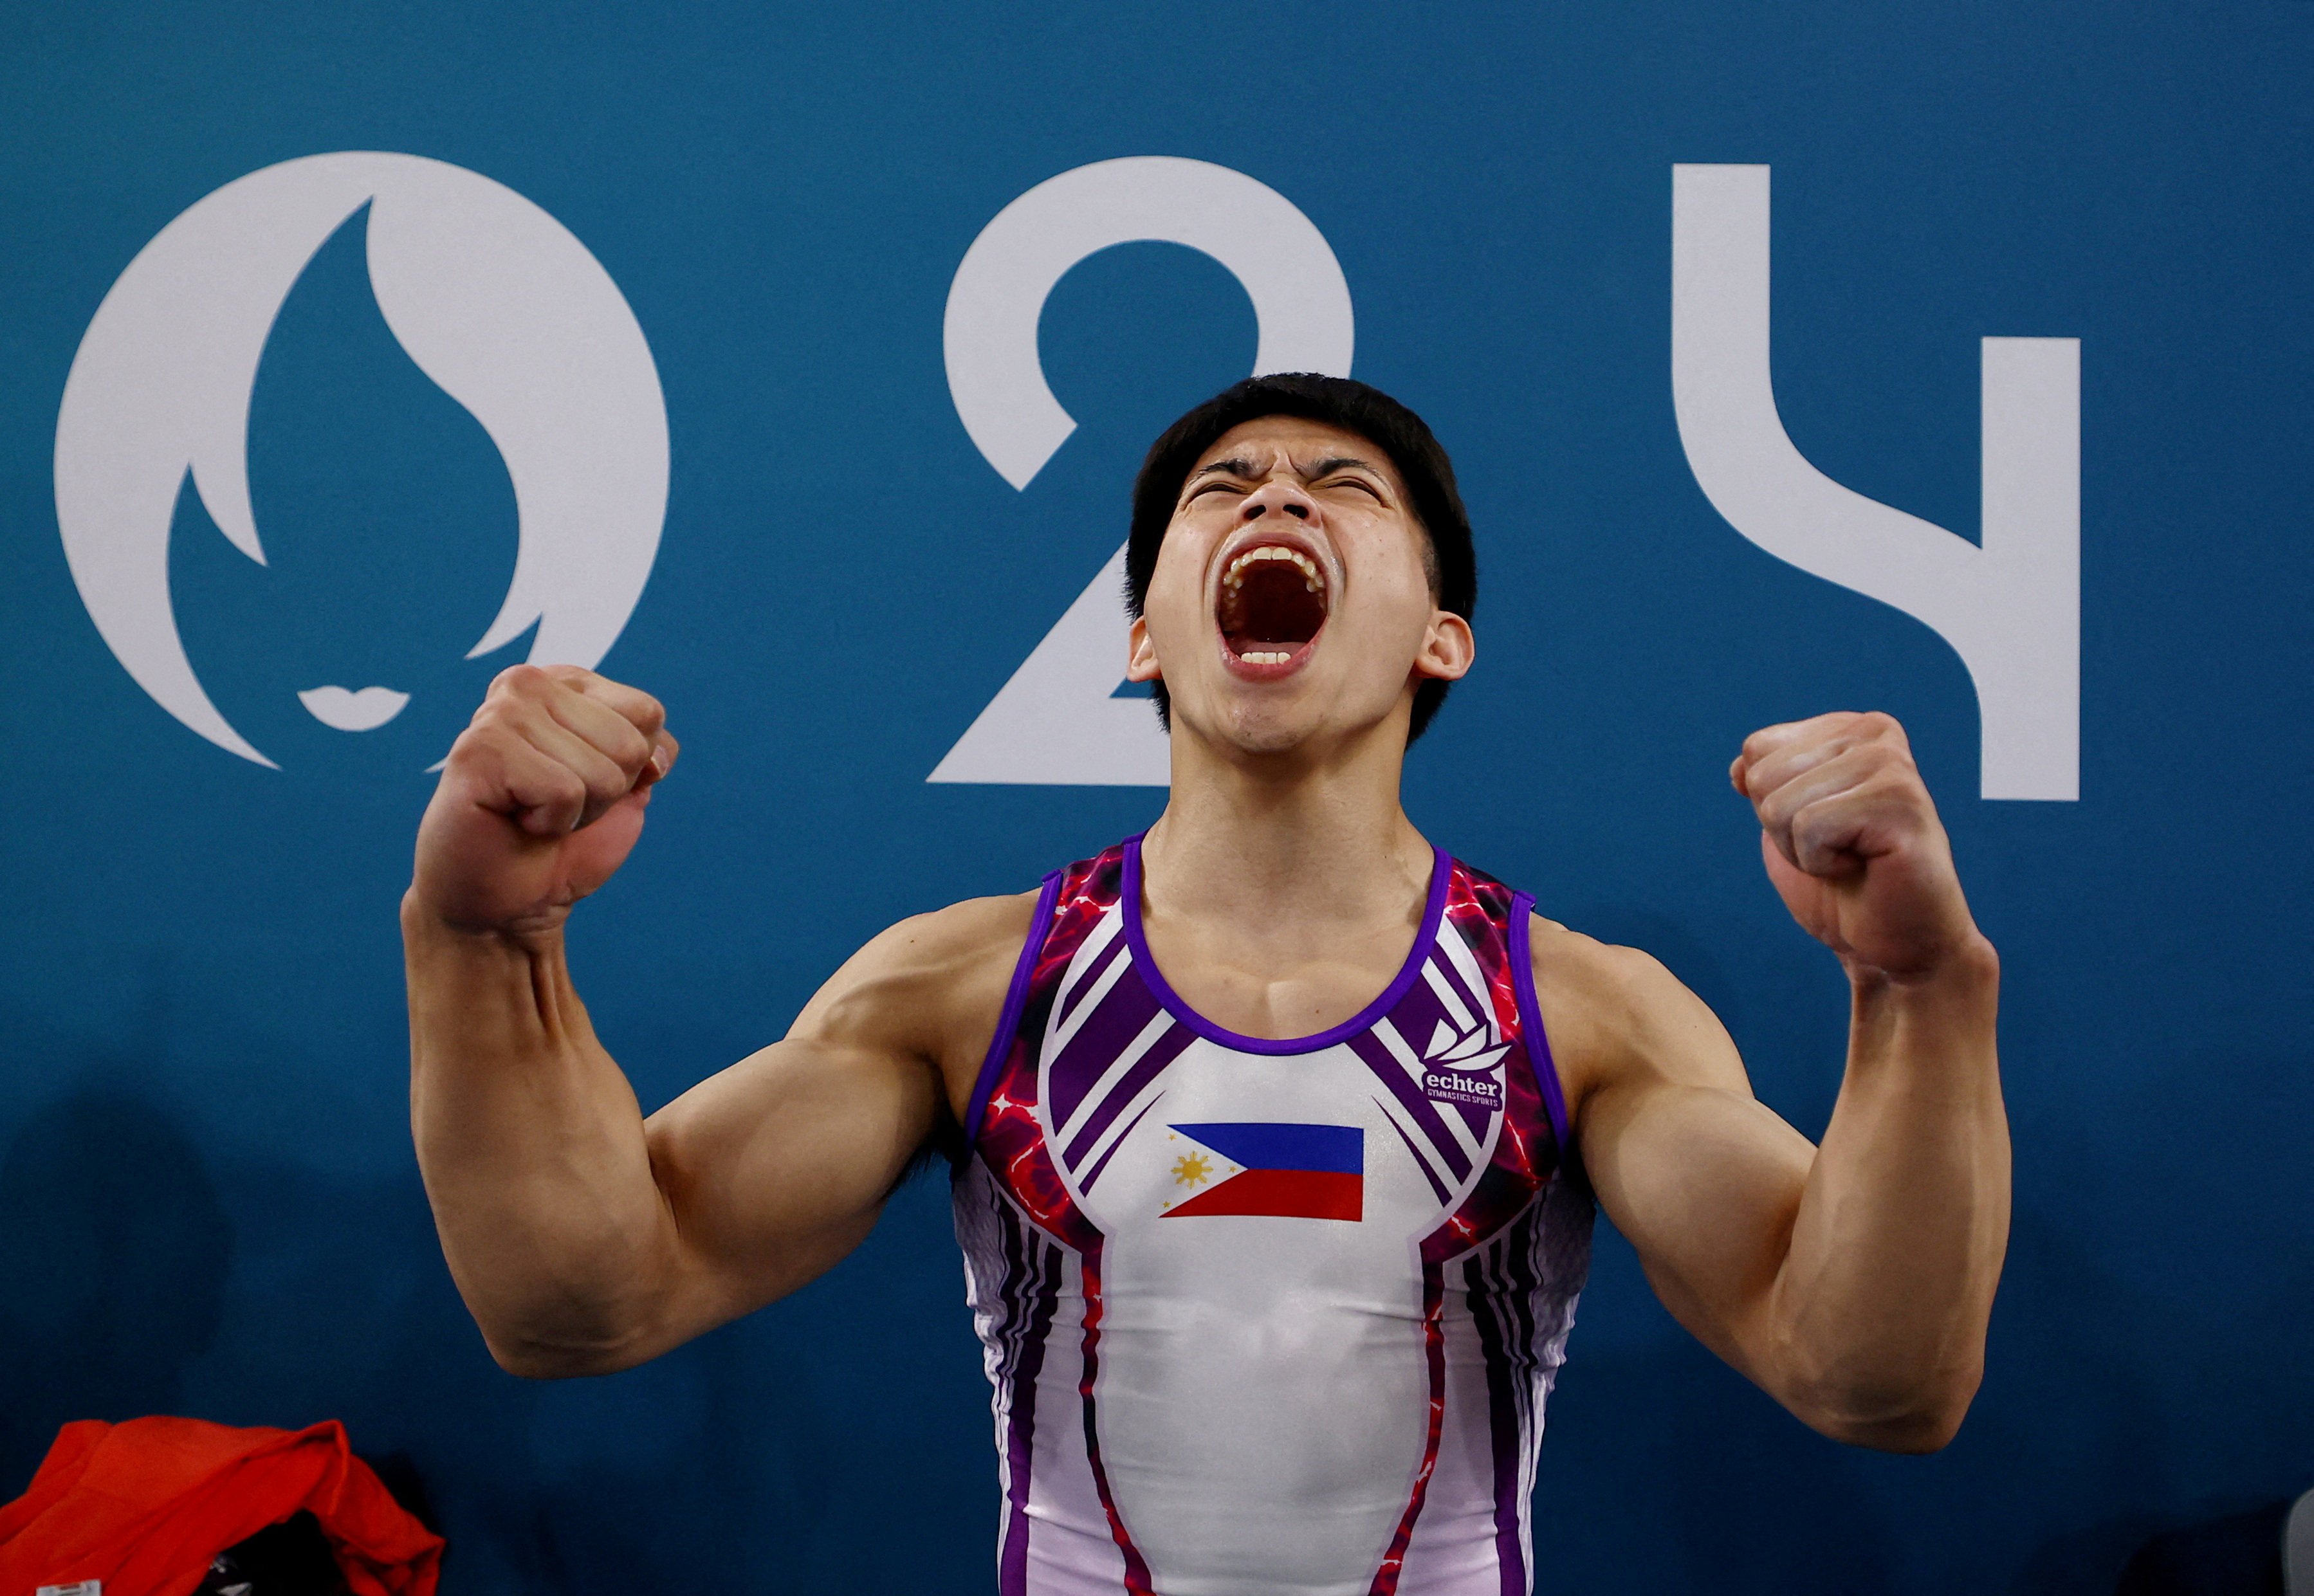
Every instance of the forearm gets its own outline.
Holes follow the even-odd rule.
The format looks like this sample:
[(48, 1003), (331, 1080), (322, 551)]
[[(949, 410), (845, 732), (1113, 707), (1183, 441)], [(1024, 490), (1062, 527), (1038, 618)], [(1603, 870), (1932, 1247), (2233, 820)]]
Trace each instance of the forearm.
[(1850, 1054), (1843, 1086), (1793, 1220), (1789, 1247), (1770, 1301), (1771, 1344), (1785, 1400), (1817, 1427), (1843, 1440), (1898, 1450), (1931, 1450), (1951, 1437), (1981, 1379), (1985, 1331), (2009, 1233), (2010, 1151), (1998, 1076), (1995, 1029), (1999, 967), (1991, 948), (1977, 938), (1945, 971), (1907, 985), (1870, 975), (1854, 983)]
[(412, 1044), (411, 1123), (420, 1166), (448, 1265), (495, 1356), (515, 1372), (536, 1375), (588, 1372), (633, 1361), (637, 1344), (649, 1335), (675, 1270), (674, 1225), (653, 1173), (639, 1106), (630, 1085), (595, 1036), (569, 974), (559, 930), (521, 937), (452, 929), (411, 899), (402, 906)]

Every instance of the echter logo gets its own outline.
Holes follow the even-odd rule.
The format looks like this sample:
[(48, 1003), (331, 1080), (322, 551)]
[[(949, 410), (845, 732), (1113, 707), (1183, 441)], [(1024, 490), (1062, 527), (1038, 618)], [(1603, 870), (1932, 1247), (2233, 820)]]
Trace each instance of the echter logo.
[(1426, 1098), (1495, 1111), (1504, 1107), (1504, 1089), (1497, 1067), (1509, 1050), (1507, 1044), (1488, 1047), (1490, 1033), (1484, 1024), (1460, 1036), (1442, 1019), (1436, 1026), (1422, 1063), (1422, 1088)]
[[(515, 492), (520, 542), (507, 596), (468, 658), (502, 648), (535, 625), (529, 661), (593, 666), (609, 650), (637, 604), (655, 560), (667, 499), (668, 445), (664, 401), (647, 341), (619, 289), (581, 242), (534, 203), (484, 176), (437, 161), (394, 153), (346, 152), (296, 159), (247, 174), (202, 198), (163, 228), (122, 271), (84, 334), (66, 381), (57, 424), (55, 478), (59, 530), (75, 583), (101, 635), (129, 675), (175, 719), (220, 748), (278, 769), (225, 720), (196, 675), (179, 631), (170, 590), (169, 546), (173, 514), (187, 477), (219, 532), (252, 561), (266, 561), (251, 506), (247, 454), (251, 399), (266, 340), (291, 290), (317, 249), (367, 205), (367, 269), (379, 312), (411, 361), (478, 421), (501, 454)], [(297, 694), (314, 719), (343, 731), (368, 731), (395, 718), (409, 698), (394, 687), (322, 685)]]

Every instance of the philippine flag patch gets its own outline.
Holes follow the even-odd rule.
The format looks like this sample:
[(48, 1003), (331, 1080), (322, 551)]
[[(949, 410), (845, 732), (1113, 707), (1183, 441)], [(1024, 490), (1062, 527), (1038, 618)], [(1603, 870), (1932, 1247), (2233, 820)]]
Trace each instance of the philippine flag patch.
[[(1162, 1217), (1233, 1215), (1305, 1218), (1358, 1221), (1363, 1211), (1363, 1128), (1323, 1124), (1228, 1122), (1177, 1124), (1170, 1129), (1209, 1150), (1236, 1169), (1166, 1209)], [(1184, 1185), (1202, 1185), (1218, 1173), (1194, 1153), (1175, 1160), (1176, 1180)]]

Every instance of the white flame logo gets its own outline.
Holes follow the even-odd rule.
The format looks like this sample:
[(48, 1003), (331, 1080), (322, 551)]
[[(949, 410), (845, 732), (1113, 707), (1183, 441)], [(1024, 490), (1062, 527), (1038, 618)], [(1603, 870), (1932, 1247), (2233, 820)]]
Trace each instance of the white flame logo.
[[(278, 769), (225, 719), (197, 678), (178, 631), (167, 580), (172, 513), (188, 472), (214, 523), (249, 559), (265, 563), (246, 481), (246, 438), (251, 396), (265, 340), (293, 285), (320, 246), (366, 203), (371, 287), (386, 324), (419, 369), (475, 417), (502, 454), (517, 499), (519, 545), (509, 592), (469, 658), (506, 646), (535, 622), (531, 662), (596, 665), (623, 630), (649, 578), (665, 520), (669, 450), (663, 396), (646, 339), (619, 289), (583, 244), (538, 206), (490, 179), (442, 162), (396, 153), (344, 152), (296, 159), (252, 172), (208, 195), (171, 222), (134, 259), (105, 297), (81, 343), (65, 386), (57, 434), (55, 475), (59, 530), (74, 579), (98, 631), (134, 680), (177, 719), (221, 748)], [(346, 730), (369, 730), (400, 711), (405, 695), (373, 688), (318, 688), (299, 695), (315, 717)]]

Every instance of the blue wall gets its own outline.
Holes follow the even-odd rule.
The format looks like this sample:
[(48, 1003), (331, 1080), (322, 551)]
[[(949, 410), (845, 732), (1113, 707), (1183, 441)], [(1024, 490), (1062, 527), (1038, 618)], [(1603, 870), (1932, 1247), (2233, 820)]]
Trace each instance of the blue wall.
[[(181, 503), (169, 567), (185, 648), (220, 708), (284, 766), (269, 771), (195, 737), (140, 692), (94, 631), (62, 556), (49, 470), (60, 392), (84, 330), (121, 269), (172, 216), (243, 173), (320, 151), (410, 151), (483, 172), (552, 212), (617, 281), (657, 358), (673, 448), (664, 544), (607, 670), (663, 696), (686, 750), (631, 867), (576, 923), (580, 987), (648, 1107), (773, 1037), (840, 957), (890, 919), (971, 894), (1013, 890), (1152, 818), (1153, 789), (927, 785), (924, 777), (1120, 540), (1131, 465), (1164, 420), (1251, 366), (1255, 314), (1227, 270), (1176, 244), (1125, 244), (1071, 271), (1043, 313), (1044, 369), (1081, 428), (1024, 492), (1000, 480), (959, 426), (941, 366), (941, 311), (957, 261), (991, 216), (1044, 178), (1111, 155), (1184, 154), (1246, 172), (1292, 199), (1329, 240), (1356, 304), (1356, 373), (1413, 402), (1455, 453), (1481, 544), (1480, 661), (1409, 768), (1417, 824), (1579, 929), (1653, 950), (1721, 1012), (1770, 1104), (1814, 1133), (1836, 1089), (1846, 1010), (1840, 973), (1774, 900), (1724, 766), (1753, 727), (1833, 707), (1885, 706), (1906, 722), (2008, 976), (2003, 1045), (2018, 1151), (2016, 1228), (1982, 1398), (1955, 1446), (1925, 1461), (1854, 1454), (1814, 1437), (1683, 1336), (1608, 1239), (1550, 1418), (1537, 1539), (1546, 1590), (2104, 1592), (2147, 1538), (2314, 1485), (2309, 908), (2314, 571), (2314, 6), (2302, 0), (1859, 7), (1831, 4), (1458, 7), (1439, 16), (1313, 6), (911, 8), (131, 5), (39, 0), (0, 12), (0, 703), (13, 758), (0, 911), (0, 1495), (19, 1490), (61, 1421), (169, 1410), (254, 1424), (343, 1417), (365, 1451), (409, 1453), (446, 1521), (449, 1592), (986, 1591), (995, 1505), (985, 1399), (939, 1182), (907, 1190), (861, 1253), (799, 1296), (625, 1376), (535, 1387), (492, 1367), (441, 1265), (409, 1147), (396, 902), (433, 760), (508, 652), (464, 662), (512, 569), (516, 502), (490, 438), (403, 357), (369, 297), (354, 221), (314, 259), (267, 343), (250, 414), (249, 474), (271, 563), (256, 567)], [(1916, 621), (1770, 558), (1715, 514), (1683, 459), (1669, 392), (1670, 167), (1678, 161), (1773, 165), (1777, 393), (1792, 438), (1836, 480), (1967, 535), (1977, 523), (1977, 339), (1997, 333), (2081, 339), (2081, 798), (2068, 804), (1979, 799), (1976, 700), (1955, 653)], [(296, 689), (376, 681), (414, 694), (387, 727), (349, 736), (305, 716)]]

